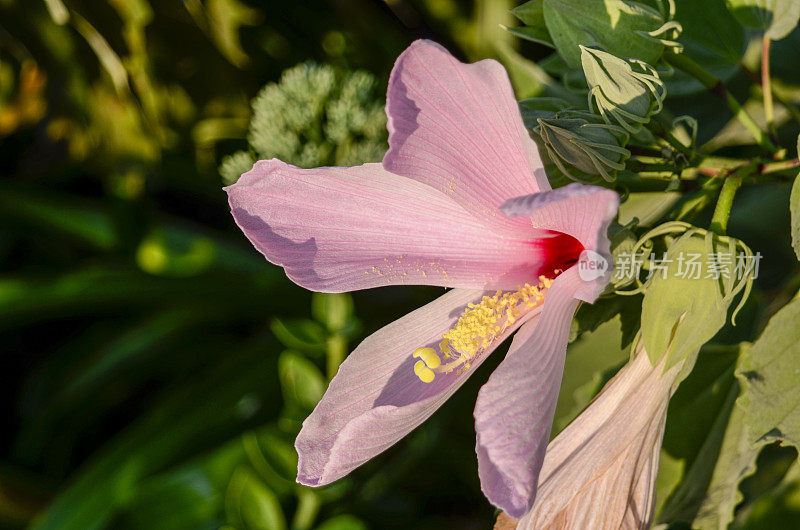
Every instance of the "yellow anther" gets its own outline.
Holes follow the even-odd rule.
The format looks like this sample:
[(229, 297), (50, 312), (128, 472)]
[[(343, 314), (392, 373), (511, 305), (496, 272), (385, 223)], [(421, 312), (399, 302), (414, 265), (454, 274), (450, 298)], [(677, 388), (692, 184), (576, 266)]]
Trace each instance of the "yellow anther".
[(437, 373), (463, 372), (469, 369), (474, 358), (494, 344), (502, 334), (532, 310), (543, 303), (546, 290), (551, 286), (553, 280), (544, 276), (540, 276), (538, 285), (527, 284), (515, 291), (498, 291), (492, 296), (484, 296), (479, 302), (467, 304), (467, 308), (451, 329), (444, 333), (438, 347), (440, 353), (447, 362), (443, 364), (441, 358), (434, 348), (424, 347), (417, 348), (413, 353), (413, 357), (421, 359), (415, 363), (414, 372), (424, 382), (431, 382)]
[(441, 361), (435, 350), (433, 348), (425, 347), (419, 347), (414, 351), (413, 356), (415, 358), (421, 358), (428, 368), (435, 369), (441, 365)]
[(443, 335), (449, 349), (455, 350), (468, 360), (475, 356), (480, 350), (488, 348), (497, 338), (501, 334), (518, 320), (520, 316), (539, 305), (543, 299), (543, 291), (550, 287), (552, 280), (542, 276), (538, 285), (534, 286), (527, 284), (516, 291), (510, 291), (506, 292), (498, 291), (492, 296), (484, 296), (480, 302), (468, 304), (465, 312), (459, 319), (454, 327)]
[(421, 381), (425, 383), (429, 383), (434, 380), (435, 374), (431, 369), (426, 366), (425, 362), (421, 360), (415, 363), (414, 367), (414, 371)]

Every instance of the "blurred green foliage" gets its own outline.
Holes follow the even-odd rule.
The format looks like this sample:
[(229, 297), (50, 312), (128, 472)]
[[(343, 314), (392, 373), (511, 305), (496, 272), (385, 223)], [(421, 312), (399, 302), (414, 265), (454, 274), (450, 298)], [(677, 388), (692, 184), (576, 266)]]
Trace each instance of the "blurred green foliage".
[(492, 523), (493, 510), (483, 502), (477, 479), (471, 412), (481, 375), (432, 421), (388, 453), (334, 486), (315, 490), (296, 484), (295, 434), (350, 348), (367, 333), (440, 294), (429, 288), (317, 296), (298, 288), (253, 250), (230, 219), (218, 167), (228, 176), (249, 168), (253, 157), (280, 157), (302, 165), (351, 164), (379, 160), (385, 147), (384, 89), (393, 60), (414, 37), (430, 36), (470, 58), (497, 54), (490, 42), (509, 40), (496, 23), (508, 21), (507, 5), (461, 4), (444, 0), (405, 3), (394, 11), (375, 2), (202, 0), (155, 2), (144, 0), (0, 0), (0, 348), (8, 383), (3, 386), (2, 413), (7, 425), (0, 463), (0, 528), (194, 528), (359, 530), (363, 528), (482, 528)]

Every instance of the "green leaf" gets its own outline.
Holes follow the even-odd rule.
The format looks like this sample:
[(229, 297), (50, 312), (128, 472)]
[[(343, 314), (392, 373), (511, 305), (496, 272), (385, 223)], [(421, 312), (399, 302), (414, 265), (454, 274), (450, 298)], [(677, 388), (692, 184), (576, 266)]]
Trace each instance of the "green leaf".
[(800, 260), (800, 174), (798, 174), (793, 184), (790, 199), (791, 227), (792, 246), (799, 260)]
[(244, 460), (244, 455), (237, 439), (210, 453), (176, 468), (150, 477), (143, 482), (135, 497), (123, 513), (121, 519), (127, 523), (120, 526), (131, 528), (147, 528), (153, 530), (180, 530), (191, 527), (199, 528), (209, 521), (217, 518), (223, 509), (223, 495), (235, 470)]
[(593, 332), (602, 324), (611, 320), (618, 315), (620, 316), (620, 347), (623, 348), (630, 344), (639, 328), (639, 316), (641, 312), (641, 296), (614, 296), (607, 298), (601, 298), (593, 304), (582, 304), (576, 314), (574, 335), (570, 337), (572, 342), (587, 332)]
[(639, 192), (628, 194), (624, 202), (620, 205), (618, 222), (624, 225), (629, 223), (635, 218), (639, 220), (638, 226), (647, 227), (651, 226), (662, 218), (678, 201), (683, 195), (679, 192)]
[[(676, 0), (676, 17), (683, 29), (677, 40), (684, 48), (683, 52), (725, 82), (740, 71), (739, 65), (747, 43), (744, 29), (728, 10), (723, 0)], [(671, 96), (682, 95), (706, 90), (697, 80), (678, 70), (672, 76), (665, 76), (664, 80)]]
[(781, 440), (796, 447), (800, 447), (800, 409), (797, 405), (797, 400), (800, 395), (800, 381), (797, 376), (800, 370), (800, 299), (795, 299), (773, 316), (759, 338), (751, 347), (744, 350), (741, 366), (737, 371), (743, 386), (741, 404), (745, 410), (750, 443), (754, 444), (768, 441)]
[(570, 66), (576, 68), (580, 66), (580, 52), (579, 45), (601, 48), (616, 56), (639, 59), (650, 64), (655, 64), (661, 56), (664, 46), (657, 39), (641, 35), (660, 28), (664, 21), (660, 14), (652, 8), (638, 2), (618, 0), (544, 0), (543, 12), (546, 25), (559, 53)]
[(555, 49), (555, 45), (549, 33), (546, 28), (536, 27), (519, 27), (515, 28), (509, 27), (505, 27), (506, 31), (519, 38), (540, 44), (542, 44)]
[(242, 436), (242, 442), (251, 464), (270, 488), (280, 494), (291, 492), (296, 486), (296, 481), (298, 456), (293, 445), (294, 435), (285, 433), (272, 425), (254, 432), (247, 433)]
[[(629, 357), (627, 349), (620, 346), (622, 332), (619, 318), (615, 317), (599, 325), (592, 331), (585, 333), (568, 347), (563, 380), (555, 413), (553, 436), (562, 429), (580, 413), (608, 380)], [(587, 303), (583, 307), (590, 307)]]
[(700, 530), (726, 530), (733, 519), (734, 509), (741, 501), (743, 497), (739, 489), (740, 482), (755, 471), (756, 461), (760, 448), (752, 446), (747, 438), (744, 409), (735, 404), (730, 415), (708, 489), (693, 523), (693, 528)]
[(779, 40), (787, 36), (797, 25), (800, 18), (800, 0), (726, 0), (729, 8), (733, 14), (743, 25), (764, 30), (766, 35), (773, 40)]
[(312, 410), (321, 398), (326, 387), (324, 375), (313, 363), (297, 354), (288, 351), (281, 354), (278, 364), (280, 381), (285, 401), (293, 403), (306, 410)]
[(742, 27), (726, 8), (724, 0), (704, 0), (700, 2), (693, 0), (675, 0), (676, 6), (676, 17), (682, 25), (682, 31), (678, 39), (689, 51), (693, 57), (702, 58), (701, 48), (706, 52), (710, 52), (732, 64), (736, 64), (740, 61), (747, 43), (744, 31)]
[(544, 19), (543, 6), (544, 0), (530, 0), (512, 9), (511, 8), (511, 13), (524, 23), (527, 26), (541, 27), (544, 26)]
[(184, 276), (194, 276), (203, 272), (213, 265), (216, 257), (216, 248), (213, 242), (208, 238), (180, 231), (163, 229), (159, 228), (153, 231), (142, 240), (136, 253), (136, 261), (142, 269), (150, 274), (179, 277)]
[(329, 519), (317, 527), (316, 530), (366, 530), (367, 528), (366, 524), (352, 515), (342, 515)]
[(268, 488), (248, 468), (242, 467), (235, 471), (226, 493), (226, 510), (230, 519), (244, 529), (253, 530), (284, 530), (287, 525), (279, 503), (273, 492)]
[(276, 317), (271, 323), (270, 327), (272, 332), (286, 347), (311, 352), (320, 352), (324, 350), (327, 334), (325, 329), (318, 323), (309, 319), (281, 319)]
[(782, 483), (770, 491), (759, 497), (748, 510), (746, 523), (742, 527), (748, 530), (771, 530), (787, 528), (800, 528), (800, 462), (796, 461), (791, 466), (784, 477)]
[(659, 514), (663, 508), (666, 502), (669, 497), (679, 485), (684, 475), (685, 471), (684, 461), (675, 458), (666, 451), (662, 449), (659, 460), (659, 465), (656, 480), (656, 497), (654, 513)]
[[(274, 370), (274, 360), (264, 354), (263, 341), (232, 351), (200, 373), (180, 384), (172, 385), (163, 393), (152, 398), (150, 409), (86, 462), (33, 525), (36, 530), (77, 530), (106, 527), (118, 511), (131, 503), (142, 480), (221, 438), (225, 441), (240, 434), (245, 426), (237, 414), (236, 404), (245, 396), (257, 394), (262, 403), (272, 403), (277, 399), (272, 388), (264, 384), (263, 374)], [(201, 402), (206, 403), (202, 408), (196, 405)]]
[(554, 48), (555, 46), (547, 28), (545, 22), (543, 8), (543, 4), (544, 0), (531, 0), (511, 10), (514, 15), (525, 24), (525, 26), (516, 28), (506, 28), (509, 32), (518, 37), (549, 46)]
[(40, 228), (82, 241), (102, 250), (110, 250), (119, 244), (119, 236), (111, 216), (104, 205), (95, 205), (77, 200), (73, 197), (55, 194), (48, 190), (26, 190), (4, 184), (0, 185), (0, 211), (5, 222), (29, 224), (34, 228)]
[[(738, 351), (738, 347), (718, 346), (706, 346), (700, 353), (693, 371), (681, 384), (671, 401), (664, 440), (664, 450), (684, 464), (686, 472), (679, 485), (670, 495), (658, 520), (671, 523), (679, 521), (691, 523), (700, 512), (710, 512), (714, 510), (707, 492), (718, 490), (715, 495), (722, 499), (725, 493), (732, 493), (725, 487), (731, 484), (729, 466), (726, 460), (737, 456), (728, 452), (736, 447), (737, 433), (734, 420), (729, 421), (739, 389), (733, 374)], [(737, 482), (731, 486), (736, 490)]]
[(206, 7), (208, 15), (208, 21), (212, 36), (218, 48), (229, 61), (240, 68), (247, 65), (249, 60), (241, 45), (239, 38), (239, 29), (245, 25), (256, 25), (261, 17), (259, 11), (248, 6), (238, 0), (208, 0)]

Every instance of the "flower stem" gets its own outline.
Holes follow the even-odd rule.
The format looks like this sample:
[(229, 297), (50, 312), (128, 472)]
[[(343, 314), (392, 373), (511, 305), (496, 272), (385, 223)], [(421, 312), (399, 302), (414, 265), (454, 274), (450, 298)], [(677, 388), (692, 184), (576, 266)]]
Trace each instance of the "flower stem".
[(767, 122), (767, 128), (771, 139), (773, 143), (777, 143), (777, 131), (775, 125), (773, 99), (771, 84), (770, 67), (770, 49), (771, 39), (764, 34), (762, 47), (761, 80), (765, 115)]
[(761, 167), (760, 172), (761, 175), (792, 170), (800, 165), (800, 160), (794, 159), (786, 160), (766, 163)]
[(343, 334), (336, 333), (327, 338), (326, 344), (326, 358), (327, 364), (326, 368), (328, 380), (331, 380), (336, 374), (340, 365), (345, 359), (347, 352), (347, 339)]
[(758, 126), (726, 88), (718, 78), (683, 53), (676, 53), (671, 50), (666, 50), (663, 57), (669, 63), (699, 81), (713, 94), (726, 103), (733, 114), (745, 127), (751, 134), (760, 146), (773, 154), (777, 152), (778, 148)]
[(684, 144), (677, 138), (660, 122), (654, 120), (650, 122), (648, 127), (650, 131), (664, 140), (674, 149), (680, 153), (685, 157), (687, 162), (690, 162), (693, 158), (694, 154), (692, 149)]
[(736, 174), (731, 174), (726, 178), (719, 195), (710, 226), (710, 230), (720, 235), (725, 235), (732, 207), (735, 194), (742, 183), (742, 177)]
[[(791, 102), (782, 97), (778, 91), (776, 91), (775, 86), (771, 84), (771, 95), (774, 101), (776, 101), (782, 105), (786, 110), (788, 110), (794, 120), (800, 123), (800, 110)], [(757, 86), (763, 91), (760, 78), (744, 64), (740, 63), (739, 67), (746, 76)]]

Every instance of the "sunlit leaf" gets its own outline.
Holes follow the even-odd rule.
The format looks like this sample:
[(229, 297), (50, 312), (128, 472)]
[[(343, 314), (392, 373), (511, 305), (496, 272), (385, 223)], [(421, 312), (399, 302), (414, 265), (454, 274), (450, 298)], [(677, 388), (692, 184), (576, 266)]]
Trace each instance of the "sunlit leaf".
[(733, 518), (734, 510), (743, 497), (739, 489), (740, 482), (755, 470), (755, 464), (760, 448), (750, 444), (745, 427), (745, 416), (742, 408), (735, 404), (729, 418), (706, 496), (699, 508), (692, 527), (702, 530), (726, 530)]
[(206, 5), (209, 26), (215, 42), (220, 50), (228, 60), (239, 67), (245, 66), (249, 60), (240, 43), (239, 32), (241, 27), (247, 25), (254, 25), (258, 23), (261, 17), (260, 12), (246, 5), (238, 0), (207, 0)]
[(599, 47), (616, 56), (640, 59), (649, 64), (655, 64), (663, 51), (663, 45), (658, 40), (642, 34), (654, 31), (661, 27), (664, 21), (660, 14), (649, 6), (637, 2), (617, 0), (544, 0), (543, 12), (546, 25), (559, 53), (571, 67), (580, 67), (580, 50), (578, 45)]
[(797, 377), (800, 368), (800, 299), (795, 299), (773, 316), (760, 336), (752, 346), (744, 350), (742, 363), (737, 373), (742, 381), (743, 391), (741, 403), (746, 412), (746, 420), (750, 443), (754, 444), (764, 441), (780, 440), (800, 448), (800, 411), (796, 405), (796, 398), (800, 389), (800, 382)]
[(779, 40), (787, 36), (797, 25), (800, 18), (800, 1), (796, 0), (726, 0), (730, 10), (743, 25), (764, 30), (766, 35), (773, 40)]
[[(711, 512), (711, 504), (705, 504), (709, 487), (721, 489), (715, 495), (729, 493), (725, 488), (730, 479), (728, 464), (716, 461), (721, 450), (730, 450), (737, 434), (728, 419), (738, 394), (738, 386), (733, 375), (738, 348), (718, 348), (711, 346), (703, 349), (691, 374), (684, 380), (671, 401), (663, 449), (684, 464), (685, 474), (665, 503), (659, 520), (666, 522), (682, 521), (691, 523), (702, 508)], [(733, 458), (733, 454), (724, 458)]]
[(283, 352), (279, 359), (279, 375), (285, 399), (289, 402), (309, 411), (314, 408), (323, 394), (326, 387), (324, 376), (314, 364), (300, 355), (290, 352)]
[[(740, 71), (739, 64), (745, 49), (746, 41), (744, 28), (728, 11), (723, 0), (675, 0), (676, 8), (676, 18), (681, 24), (682, 30), (677, 40), (684, 48), (683, 52), (725, 82)], [(680, 71), (676, 71), (671, 75), (665, 75), (664, 80), (668, 89), (668, 95), (682, 95), (706, 90), (698, 81)]]
[(327, 520), (315, 528), (317, 530), (367, 530), (367, 525), (352, 515), (340, 515)]
[(275, 318), (271, 323), (270, 327), (272, 331), (281, 342), (287, 347), (304, 351), (314, 352), (318, 352), (323, 349), (327, 335), (326, 330), (317, 322), (307, 319), (293, 319), (295, 320)]
[(242, 467), (235, 471), (226, 493), (226, 508), (229, 518), (238, 523), (246, 530), (282, 530), (286, 528), (286, 522), (276, 497), (249, 469)]
[(800, 260), (800, 173), (795, 179), (792, 188), (790, 199), (791, 229), (792, 245), (797, 256)]

